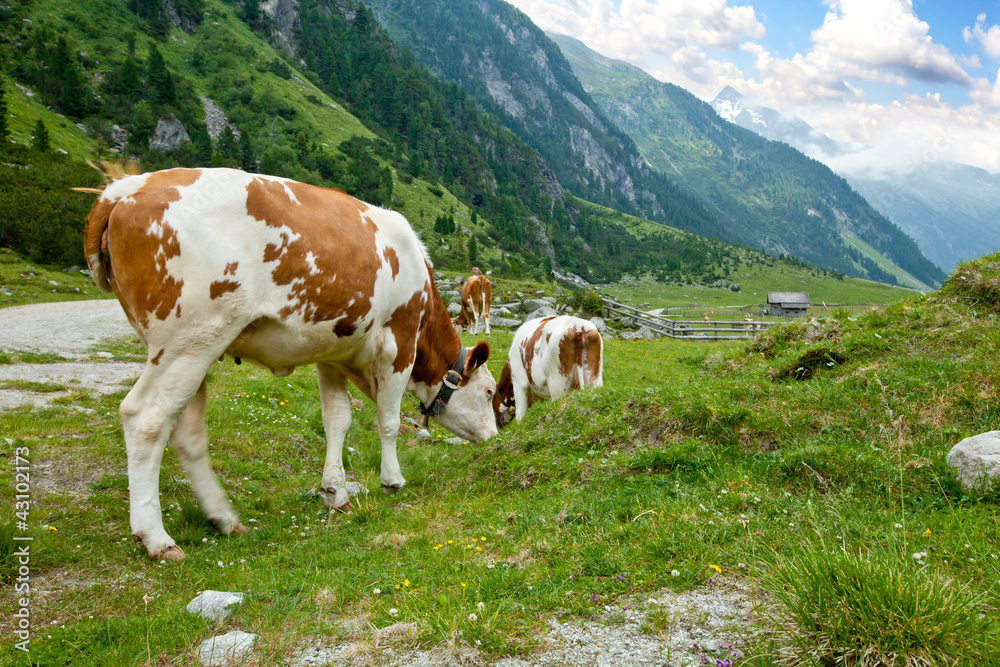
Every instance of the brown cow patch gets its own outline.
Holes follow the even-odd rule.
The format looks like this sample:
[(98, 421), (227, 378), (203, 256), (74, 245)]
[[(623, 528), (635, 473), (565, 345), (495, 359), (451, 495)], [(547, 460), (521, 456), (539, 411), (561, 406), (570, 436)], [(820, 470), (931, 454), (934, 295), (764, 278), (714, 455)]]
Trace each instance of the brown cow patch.
[(162, 357), (165, 350), (162, 347), (159, 352), (151, 359), (150, 358), (150, 363), (154, 365), (158, 365), (161, 358)]
[(337, 335), (351, 335), (370, 310), (376, 274), (381, 264), (375, 241), (376, 226), (363, 214), (369, 206), (343, 193), (299, 183), (256, 178), (247, 187), (247, 211), (250, 216), (282, 231), (280, 244), (271, 243), (264, 248), (264, 262), (277, 263), (271, 274), (276, 285), (288, 285), (288, 304), (278, 311), (283, 320), (297, 314), (308, 322), (337, 321)]
[(419, 329), (423, 304), (424, 291), (419, 291), (414, 293), (409, 301), (395, 309), (388, 321), (388, 326), (392, 332), (396, 343), (397, 351), (393, 364), (394, 372), (399, 373), (405, 372), (415, 360), (416, 354), (416, 340)]
[(452, 324), (433, 279), (433, 271), (431, 266), (425, 264), (427, 271), (427, 277), (424, 287), (424, 292), (427, 296), (425, 302), (420, 334), (417, 343), (417, 355), (411, 375), (415, 381), (430, 385), (441, 382), (445, 374), (458, 358), (461, 341)]
[[(582, 332), (574, 328), (566, 330), (559, 341), (559, 350), (560, 372), (564, 377), (576, 376), (572, 372), (579, 360), (582, 348), (583, 340)], [(571, 382), (571, 386), (576, 384)]]
[(150, 174), (141, 188), (128, 200), (118, 202), (111, 214), (108, 227), (108, 254), (121, 259), (114, 268), (113, 288), (124, 308), (132, 313), (143, 328), (147, 327), (150, 313), (160, 320), (166, 319), (174, 309), (180, 297), (183, 283), (169, 275), (166, 264), (172, 258), (179, 256), (181, 251), (176, 232), (163, 218), (170, 204), (180, 199), (181, 189), (194, 183), (202, 175), (198, 169), (174, 169)]
[(235, 276), (236, 271), (238, 267), (238, 262), (231, 262), (227, 264), (223, 275), (230, 275)]
[(230, 280), (223, 280), (221, 281), (213, 281), (210, 286), (210, 296), (212, 300), (216, 299), (226, 293), (235, 291), (240, 285), (240, 283)]
[(538, 342), (542, 335), (546, 323), (553, 318), (549, 317), (540, 320), (529, 338), (523, 341), (521, 345), (522, 351), (522, 358), (527, 375), (529, 383), (535, 384), (531, 374), (531, 367), (535, 355)]
[(388, 247), (383, 250), (383, 256), (385, 260), (389, 264), (391, 271), (391, 277), (394, 279), (398, 275), (400, 266), (397, 254), (393, 248)]

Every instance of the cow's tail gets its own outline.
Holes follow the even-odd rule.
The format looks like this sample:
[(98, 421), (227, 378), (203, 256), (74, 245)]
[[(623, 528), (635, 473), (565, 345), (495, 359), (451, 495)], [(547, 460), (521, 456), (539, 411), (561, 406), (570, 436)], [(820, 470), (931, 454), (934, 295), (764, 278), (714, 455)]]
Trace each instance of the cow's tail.
[(102, 162), (103, 168), (95, 165), (88, 160), (88, 164), (100, 173), (106, 185), (101, 188), (71, 188), (76, 191), (100, 194), (87, 217), (84, 230), (84, 253), (95, 285), (103, 291), (111, 292), (110, 277), (111, 267), (107, 247), (107, 231), (111, 213), (119, 200), (104, 197), (104, 191), (108, 184), (121, 179), (130, 174), (138, 173), (138, 165), (132, 161), (126, 164)]
[[(574, 340), (576, 354), (578, 386), (583, 387), (596, 384), (600, 381), (601, 353), (602, 343), (599, 332), (594, 328), (576, 329)], [(595, 355), (598, 370), (596, 374), (592, 372), (591, 367), (595, 360)]]

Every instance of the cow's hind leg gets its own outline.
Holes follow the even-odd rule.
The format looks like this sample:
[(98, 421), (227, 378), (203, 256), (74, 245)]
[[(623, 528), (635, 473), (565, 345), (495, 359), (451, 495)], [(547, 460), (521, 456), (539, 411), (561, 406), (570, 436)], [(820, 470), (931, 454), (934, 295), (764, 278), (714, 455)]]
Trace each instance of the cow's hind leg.
[(157, 366), (148, 361), (142, 374), (121, 404), (119, 411), (125, 438), (128, 463), (130, 522), (133, 538), (142, 542), (151, 559), (181, 560), (185, 555), (163, 527), (159, 493), (159, 474), (164, 448), (178, 418), (190, 402), (201, 384), (211, 363), (217, 355), (206, 358), (187, 357), (174, 359), (172, 363), (161, 361)]
[(206, 383), (203, 379), (201, 385), (178, 419), (170, 439), (179, 459), (191, 482), (192, 488), (206, 517), (221, 533), (246, 532), (245, 527), (241, 524), (228, 499), (211, 468), (208, 456), (208, 438), (205, 419)]
[(327, 452), (320, 489), (324, 497), (325, 504), (332, 509), (346, 512), (352, 509), (346, 486), (346, 479), (343, 463), (342, 453), (344, 440), (351, 423), (351, 409), (348, 391), (348, 382), (346, 377), (338, 371), (325, 364), (317, 364), (317, 373), (321, 402), (322, 417), (327, 440)]

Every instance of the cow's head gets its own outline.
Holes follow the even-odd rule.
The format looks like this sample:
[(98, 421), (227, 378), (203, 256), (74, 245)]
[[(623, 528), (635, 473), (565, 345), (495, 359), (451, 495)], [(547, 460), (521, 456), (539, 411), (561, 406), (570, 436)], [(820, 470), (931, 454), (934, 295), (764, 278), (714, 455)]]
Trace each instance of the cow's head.
[(490, 353), (489, 343), (481, 341), (467, 351), (461, 375), (462, 381), (452, 394), (443, 412), (437, 415), (440, 424), (457, 435), (474, 442), (485, 440), (497, 434), (492, 402), (496, 391), (496, 383), (485, 366)]
[(515, 417), (515, 408), (513, 390), (513, 386), (511, 376), (511, 366), (508, 360), (502, 370), (497, 386), (496, 392), (492, 400), (495, 421), (498, 429), (499, 429), (511, 422)]

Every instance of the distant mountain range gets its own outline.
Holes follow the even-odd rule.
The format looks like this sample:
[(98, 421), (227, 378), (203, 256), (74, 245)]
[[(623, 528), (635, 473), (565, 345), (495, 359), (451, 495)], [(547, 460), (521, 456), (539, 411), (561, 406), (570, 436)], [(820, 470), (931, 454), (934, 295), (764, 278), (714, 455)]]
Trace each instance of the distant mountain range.
[[(598, 103), (603, 113), (629, 134), (647, 161), (694, 192), (745, 242), (763, 247), (770, 252), (794, 255), (814, 264), (882, 281), (894, 281), (917, 288), (940, 283), (945, 274), (922, 254), (916, 243), (825, 165), (789, 145), (789, 138), (803, 136), (830, 152), (843, 148), (798, 120), (783, 118), (773, 111), (748, 105), (740, 98), (719, 98), (718, 106), (742, 127), (727, 121), (714, 108), (682, 88), (661, 82), (635, 66), (601, 56), (573, 38), (552, 34), (588, 94)], [(764, 139), (754, 128), (769, 130), (773, 134)]]
[(797, 117), (781, 113), (757, 103), (727, 86), (710, 104), (725, 119), (769, 139), (786, 143), (828, 166), (843, 177), (878, 210), (916, 240), (924, 254), (942, 268), (949, 271), (959, 260), (970, 259), (989, 253), (1000, 244), (1000, 175), (956, 162), (938, 159), (933, 155), (907, 153), (897, 148), (880, 148), (834, 140)]

